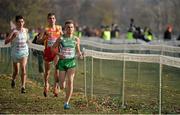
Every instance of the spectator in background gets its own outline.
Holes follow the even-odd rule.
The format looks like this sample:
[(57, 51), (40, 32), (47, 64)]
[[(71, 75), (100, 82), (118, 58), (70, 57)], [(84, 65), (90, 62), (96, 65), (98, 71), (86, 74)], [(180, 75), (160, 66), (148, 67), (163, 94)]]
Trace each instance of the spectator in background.
[(133, 35), (133, 31), (130, 27), (126, 35), (126, 36), (128, 40), (133, 40), (134, 39)]
[(164, 33), (164, 40), (171, 40), (172, 28), (173, 27), (169, 25)]
[(146, 42), (151, 41), (153, 40), (153, 35), (150, 28), (146, 27), (144, 29), (144, 33), (145, 39), (148, 41)]
[(120, 36), (120, 30), (118, 26), (119, 25), (113, 24), (112, 25), (111, 34), (111, 38), (119, 38)]
[(177, 38), (177, 40), (180, 40), (180, 34)]
[(37, 34), (34, 29), (31, 28), (29, 31), (29, 35), (30, 39), (34, 39), (34, 38)]
[(132, 18), (131, 17), (130, 22), (126, 36), (127, 39), (129, 40), (138, 39), (142, 38), (141, 33), (141, 28), (140, 27), (136, 27), (134, 23), (134, 19)]
[(134, 21), (134, 19), (132, 17), (130, 20), (129, 30), (130, 29), (136, 28)]
[[(43, 74), (44, 73), (43, 62), (43, 52), (42, 51), (34, 50), (33, 48), (32, 52), (33, 50), (33, 54), (36, 58), (37, 56), (38, 61), (38, 65), (39, 73)], [(40, 39), (42, 31), (43, 31), (43, 28), (38, 28), (38, 33), (34, 38), (32, 42), (32, 43), (40, 45), (44, 45), (44, 43), (39, 43), (35, 40)]]
[(91, 37), (92, 36), (91, 29), (89, 26), (85, 26), (83, 30), (84, 32), (84, 36)]
[(10, 33), (0, 33), (0, 40), (4, 40), (9, 34)]
[(103, 32), (102, 33), (102, 38), (105, 40), (111, 40), (111, 31), (109, 26), (106, 26)]
[(3, 33), (0, 33), (0, 40), (1, 40), (5, 39), (3, 37)]
[(76, 26), (76, 29), (74, 34), (78, 37), (81, 38), (82, 36), (82, 28), (78, 26)]
[(139, 39), (144, 40), (144, 37), (141, 27), (137, 26), (139, 27), (136, 27), (134, 33), (133, 32), (133, 36), (135, 39)]
[[(151, 41), (149, 40), (145, 37), (144, 30), (140, 27), (136, 27), (136, 29), (134, 33), (133, 32), (133, 37), (136, 39), (140, 39), (146, 42), (147, 42)], [(148, 35), (152, 34), (150, 33), (149, 31)]]

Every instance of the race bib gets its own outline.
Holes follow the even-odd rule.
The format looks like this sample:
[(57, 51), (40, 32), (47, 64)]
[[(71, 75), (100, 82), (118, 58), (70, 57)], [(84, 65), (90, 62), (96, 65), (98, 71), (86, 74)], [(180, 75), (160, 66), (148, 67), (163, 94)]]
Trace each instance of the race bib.
[(75, 57), (75, 53), (74, 48), (63, 48), (62, 51), (63, 56), (67, 59), (74, 58)]
[(49, 40), (48, 38), (47, 45), (48, 47), (52, 47), (53, 45), (56, 41), (56, 39), (54, 38), (50, 38)]

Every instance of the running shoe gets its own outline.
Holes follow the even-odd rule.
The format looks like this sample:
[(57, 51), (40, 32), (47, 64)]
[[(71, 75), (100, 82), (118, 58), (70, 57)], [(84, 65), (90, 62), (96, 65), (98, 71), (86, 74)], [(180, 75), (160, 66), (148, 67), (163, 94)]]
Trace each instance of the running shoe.
[(11, 83), (11, 87), (14, 88), (15, 88), (15, 80), (12, 80)]
[(26, 93), (26, 91), (24, 87), (21, 88), (21, 93)]
[(70, 109), (70, 105), (66, 103), (65, 105), (64, 103), (64, 109)]

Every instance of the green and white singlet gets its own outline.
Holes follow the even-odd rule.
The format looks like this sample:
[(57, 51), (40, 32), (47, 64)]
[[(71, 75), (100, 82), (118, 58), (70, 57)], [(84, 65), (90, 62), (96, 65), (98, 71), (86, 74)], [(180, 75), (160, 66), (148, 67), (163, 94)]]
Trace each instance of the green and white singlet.
[(60, 49), (60, 53), (64, 56), (64, 59), (60, 59), (57, 66), (60, 71), (65, 71), (70, 68), (74, 68), (76, 65), (75, 54), (76, 56), (76, 42), (77, 44), (75, 36), (74, 36), (71, 38), (63, 36), (61, 41), (60, 42), (60, 47), (61, 45)]
[(75, 58), (75, 54), (76, 42), (76, 38), (74, 37), (70, 38), (66, 37), (63, 36), (63, 38), (60, 43), (61, 48), (60, 51), (63, 55), (65, 58), (66, 59), (70, 59)]

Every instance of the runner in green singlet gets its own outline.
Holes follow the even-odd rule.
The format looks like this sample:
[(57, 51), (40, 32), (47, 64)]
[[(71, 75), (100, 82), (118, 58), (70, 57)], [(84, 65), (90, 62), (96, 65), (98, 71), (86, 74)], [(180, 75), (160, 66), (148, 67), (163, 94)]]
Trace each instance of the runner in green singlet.
[[(78, 37), (74, 36), (74, 30), (75, 30), (73, 21), (71, 20), (69, 20), (65, 22), (65, 30), (64, 34), (61, 38), (57, 39), (52, 48), (52, 51), (55, 48), (59, 47), (60, 48), (60, 52), (58, 54), (60, 58), (58, 62), (57, 67), (59, 69), (59, 73), (60, 77), (61, 85), (60, 84), (61, 89), (64, 89), (66, 84), (66, 96), (64, 105), (64, 109), (70, 109), (70, 107), (69, 102), (73, 92), (73, 83), (75, 72), (76, 62), (75, 58), (76, 54), (76, 52), (78, 57), (82, 57), (82, 54), (80, 50), (80, 39)], [(67, 76), (67, 83), (65, 83), (65, 79)]]

